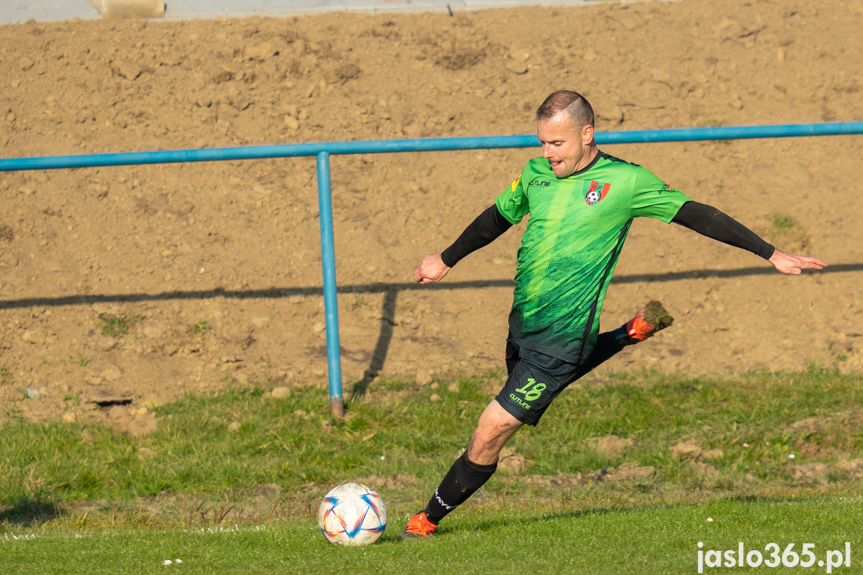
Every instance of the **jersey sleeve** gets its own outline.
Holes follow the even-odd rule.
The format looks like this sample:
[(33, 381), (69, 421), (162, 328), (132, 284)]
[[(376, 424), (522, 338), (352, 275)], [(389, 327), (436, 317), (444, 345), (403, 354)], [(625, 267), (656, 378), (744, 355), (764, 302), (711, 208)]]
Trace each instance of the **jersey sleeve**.
[(529, 205), (528, 198), (523, 185), (523, 172), (506, 190), (497, 197), (495, 203), (501, 215), (512, 224), (518, 224), (529, 211)]
[(636, 173), (631, 204), (631, 217), (651, 217), (662, 221), (666, 223), (670, 223), (682, 205), (691, 200), (686, 195), (666, 184), (647, 169), (640, 167)]

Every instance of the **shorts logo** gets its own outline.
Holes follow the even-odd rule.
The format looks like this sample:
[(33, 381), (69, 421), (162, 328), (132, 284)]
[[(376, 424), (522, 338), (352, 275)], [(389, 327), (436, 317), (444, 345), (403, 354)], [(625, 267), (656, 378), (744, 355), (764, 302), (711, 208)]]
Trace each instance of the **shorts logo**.
[(596, 181), (591, 181), (589, 182), (585, 182), (584, 187), (584, 192), (585, 200), (588, 205), (593, 205), (603, 200), (610, 190), (610, 184)]
[[(510, 398), (522, 407), (529, 410), (532, 406), (526, 402), (534, 401), (539, 398), (547, 386), (543, 383), (537, 383), (534, 378), (528, 378), (527, 384), (521, 388), (510, 394)], [(523, 394), (523, 400), (515, 395), (517, 394)]]

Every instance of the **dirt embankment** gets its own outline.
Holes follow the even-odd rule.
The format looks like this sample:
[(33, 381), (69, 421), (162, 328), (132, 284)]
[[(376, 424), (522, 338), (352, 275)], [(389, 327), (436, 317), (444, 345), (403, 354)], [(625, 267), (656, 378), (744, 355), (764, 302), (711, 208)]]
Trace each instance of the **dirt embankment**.
[[(532, 132), (532, 112), (549, 91), (563, 87), (582, 91), (597, 109), (600, 130), (861, 120), (863, 1), (838, 3), (685, 1), (578, 8), (524, 8), (441, 15), (324, 15), (299, 18), (203, 21), (181, 23), (96, 21), (0, 26), (0, 143), (5, 157), (356, 139), (517, 134)], [(183, 393), (216, 390), (234, 381), (326, 386), (326, 361), (314, 161), (308, 159), (7, 173), (0, 176), (0, 422), (14, 411), (32, 418), (108, 417), (89, 403), (103, 396), (133, 400), (113, 416), (147, 432), (147, 406)], [(604, 326), (615, 327), (649, 298), (661, 299), (677, 318), (673, 329), (612, 361), (613, 370), (655, 366), (692, 373), (805, 369), (809, 362), (860, 371), (863, 342), (860, 325), (863, 210), (859, 180), (860, 136), (803, 139), (625, 146), (605, 150), (644, 165), (697, 200), (715, 205), (791, 249), (810, 252), (834, 264), (829, 272), (797, 278), (779, 276), (762, 260), (655, 221), (636, 221), (605, 305)], [(460, 264), (440, 287), (414, 289), (409, 274), (425, 253), (443, 249), (514, 177), (533, 150), (336, 157), (332, 159), (343, 364), (346, 385), (380, 374), (427, 381), (439, 374), (500, 368), (519, 228)], [(111, 338), (102, 328), (126, 318), (128, 333)]]

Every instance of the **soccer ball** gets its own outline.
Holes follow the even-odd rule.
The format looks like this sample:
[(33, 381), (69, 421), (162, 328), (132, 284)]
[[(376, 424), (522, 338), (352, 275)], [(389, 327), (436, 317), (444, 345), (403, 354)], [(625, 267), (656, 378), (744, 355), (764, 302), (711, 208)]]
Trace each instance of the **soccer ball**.
[(375, 543), (384, 532), (387, 522), (387, 511), (382, 499), (374, 490), (362, 484), (356, 483), (346, 483), (333, 488), (324, 498), (319, 508), (318, 521), (322, 534), (332, 544), (362, 546)]

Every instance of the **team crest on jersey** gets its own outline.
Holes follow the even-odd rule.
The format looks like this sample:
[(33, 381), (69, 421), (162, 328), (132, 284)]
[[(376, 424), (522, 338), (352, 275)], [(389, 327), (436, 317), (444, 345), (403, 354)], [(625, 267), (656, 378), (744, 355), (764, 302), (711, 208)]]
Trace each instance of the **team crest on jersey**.
[(590, 181), (584, 183), (584, 194), (585, 200), (588, 205), (593, 205), (603, 200), (610, 190), (610, 184), (596, 181)]

